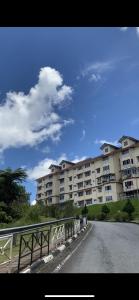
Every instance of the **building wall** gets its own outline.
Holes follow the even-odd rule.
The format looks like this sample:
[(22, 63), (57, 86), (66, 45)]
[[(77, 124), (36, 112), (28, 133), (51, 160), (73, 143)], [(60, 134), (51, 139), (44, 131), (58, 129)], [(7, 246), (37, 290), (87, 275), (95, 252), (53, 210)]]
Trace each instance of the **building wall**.
[[(92, 158), (76, 164), (70, 164), (62, 162), (61, 166), (61, 170), (56, 167), (55, 170), (53, 169), (52, 173), (38, 179), (37, 193), (36, 200), (43, 200), (49, 205), (51, 204), (62, 203), (66, 201), (73, 200), (75, 204), (80, 206), (103, 203), (112, 201), (116, 201), (120, 199), (122, 194), (124, 195), (129, 194), (126, 192), (135, 191), (139, 191), (139, 143), (136, 143), (128, 139), (128, 146), (124, 147), (124, 141), (122, 141), (122, 147), (117, 149), (112, 146), (110, 147), (106, 146), (109, 150), (109, 153), (101, 155), (95, 158)], [(124, 172), (128, 169), (132, 169), (136, 169), (136, 174), (127, 177)], [(130, 187), (130, 183), (124, 184), (129, 181), (133, 181)], [(105, 153), (105, 147), (103, 149), (103, 153)], [(123, 164), (124, 161), (128, 162)]]

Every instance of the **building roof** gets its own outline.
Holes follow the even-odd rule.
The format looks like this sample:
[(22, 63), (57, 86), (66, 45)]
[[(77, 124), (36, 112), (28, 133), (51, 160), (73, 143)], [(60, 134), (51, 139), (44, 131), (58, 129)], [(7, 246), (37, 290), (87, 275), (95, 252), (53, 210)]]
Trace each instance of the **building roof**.
[(59, 165), (63, 165), (61, 164), (66, 163), (74, 165), (76, 163), (70, 162), (72, 161), (62, 160)]
[(123, 135), (119, 140), (118, 142), (120, 143), (125, 139), (129, 139), (135, 142), (139, 142), (139, 140), (129, 136), (125, 136)]
[(114, 148), (115, 149), (119, 149), (119, 147), (112, 145), (114, 144), (107, 143), (106, 143), (102, 144), (103, 145), (99, 148), (102, 150), (106, 147), (104, 146), (110, 146)]
[(53, 164), (52, 163), (49, 167), (49, 169), (53, 168), (53, 167), (61, 169), (61, 166)]

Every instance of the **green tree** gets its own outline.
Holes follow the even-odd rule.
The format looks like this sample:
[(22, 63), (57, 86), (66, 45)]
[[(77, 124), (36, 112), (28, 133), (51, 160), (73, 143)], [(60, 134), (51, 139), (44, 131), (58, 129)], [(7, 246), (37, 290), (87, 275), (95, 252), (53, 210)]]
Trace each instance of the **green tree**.
[(102, 211), (101, 209), (102, 213), (103, 213), (107, 215), (110, 211), (109, 207), (105, 204), (102, 206)]
[(129, 219), (133, 218), (132, 217), (132, 213), (136, 210), (135, 209), (133, 205), (129, 199), (128, 200), (123, 208), (123, 211), (128, 213)]
[(0, 201), (6, 203), (9, 207), (14, 200), (20, 201), (24, 199), (22, 198), (25, 198), (25, 191), (24, 187), (21, 186), (21, 184), (27, 177), (27, 175), (25, 171), (21, 168), (19, 168), (13, 171), (11, 168), (8, 168), (4, 170), (0, 170)]
[(87, 215), (88, 213), (88, 209), (86, 205), (86, 203), (84, 207), (82, 210), (82, 215)]

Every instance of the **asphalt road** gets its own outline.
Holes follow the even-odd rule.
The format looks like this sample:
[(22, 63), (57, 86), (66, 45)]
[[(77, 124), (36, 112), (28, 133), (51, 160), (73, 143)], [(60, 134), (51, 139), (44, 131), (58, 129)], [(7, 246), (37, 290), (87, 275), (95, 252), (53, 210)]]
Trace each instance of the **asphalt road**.
[(139, 273), (139, 225), (134, 224), (120, 223), (94, 222), (93, 221), (94, 226), (86, 238), (79, 247), (73, 254), (66, 262), (59, 271), (59, 273)]

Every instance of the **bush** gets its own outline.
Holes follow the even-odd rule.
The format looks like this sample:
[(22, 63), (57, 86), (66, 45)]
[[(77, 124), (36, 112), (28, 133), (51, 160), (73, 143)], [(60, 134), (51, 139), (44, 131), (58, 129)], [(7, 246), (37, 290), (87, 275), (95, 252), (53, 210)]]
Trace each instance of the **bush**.
[(135, 210), (134, 206), (133, 205), (130, 200), (128, 200), (123, 208), (123, 212), (129, 213), (128, 214), (130, 220), (132, 218), (132, 214)]
[(114, 216), (114, 220), (118, 222), (125, 222), (129, 220), (129, 217), (127, 212), (122, 212), (121, 211), (117, 212)]
[(99, 221), (104, 220), (105, 220), (107, 216), (106, 213), (102, 212), (98, 214), (97, 214), (95, 219), (97, 220), (101, 220)]
[(2, 211), (0, 211), (0, 223), (8, 223), (12, 222), (12, 217), (7, 215), (6, 212)]
[(110, 210), (109, 208), (105, 203), (102, 207), (102, 213), (107, 214), (111, 211)]

